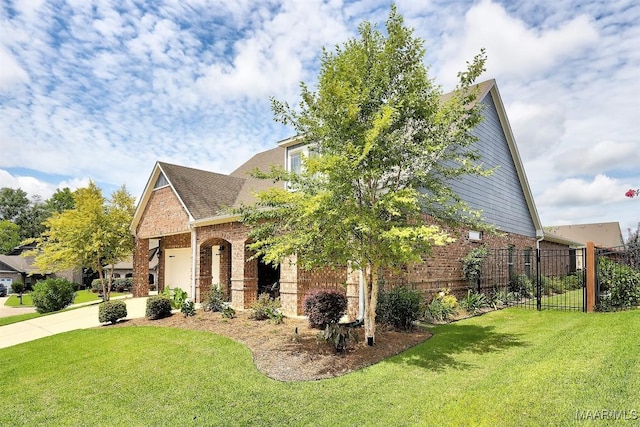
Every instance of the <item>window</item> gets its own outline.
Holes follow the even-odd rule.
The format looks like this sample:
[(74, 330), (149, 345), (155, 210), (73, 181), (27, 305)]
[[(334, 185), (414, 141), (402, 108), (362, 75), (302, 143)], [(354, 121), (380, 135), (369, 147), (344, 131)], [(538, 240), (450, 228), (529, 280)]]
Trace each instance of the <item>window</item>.
[(302, 167), (302, 151), (298, 151), (290, 153), (289, 158), (289, 171), (294, 173), (296, 174), (300, 174)]
[(168, 181), (162, 172), (160, 174), (157, 179), (154, 186), (154, 189), (156, 189), (169, 185)]

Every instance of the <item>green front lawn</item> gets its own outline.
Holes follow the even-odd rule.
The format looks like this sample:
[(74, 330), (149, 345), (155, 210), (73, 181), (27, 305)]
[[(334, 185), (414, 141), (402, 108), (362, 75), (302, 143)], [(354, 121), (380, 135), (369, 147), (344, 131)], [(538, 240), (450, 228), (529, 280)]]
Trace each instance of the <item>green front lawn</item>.
[[(33, 306), (33, 303), (30, 294), (26, 293), (22, 296), (23, 305), (20, 305), (19, 295), (15, 294), (12, 294), (5, 303), (5, 306), (14, 307), (28, 307)], [(89, 290), (81, 290), (76, 292), (76, 295), (73, 303), (76, 304), (95, 301), (100, 301), (101, 299), (97, 293), (93, 293)], [(111, 297), (126, 295), (128, 293), (120, 293), (112, 292)]]
[[(371, 367), (336, 379), (299, 383), (283, 383), (269, 379), (255, 369), (249, 349), (229, 339), (204, 332), (157, 327), (102, 328), (65, 333), (1, 350), (2, 370), (0, 388), (6, 396), (29, 396), (24, 399), (13, 398), (0, 412), (0, 425), (321, 425), (485, 425), (489, 426), (556, 425), (585, 425), (575, 414), (601, 414), (603, 410), (618, 411), (628, 417), (640, 416), (640, 384), (640, 317), (636, 311), (592, 314), (527, 310), (512, 308), (433, 328), (434, 336), (425, 343)], [(596, 420), (598, 425), (619, 424), (613, 421)]]

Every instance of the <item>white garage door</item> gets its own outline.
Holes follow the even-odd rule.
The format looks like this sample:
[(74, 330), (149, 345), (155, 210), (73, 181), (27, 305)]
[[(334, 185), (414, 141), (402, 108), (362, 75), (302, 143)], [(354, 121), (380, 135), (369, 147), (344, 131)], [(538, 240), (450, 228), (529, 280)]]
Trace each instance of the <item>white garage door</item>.
[(190, 248), (180, 248), (178, 249), (167, 249), (165, 252), (165, 286), (168, 286), (173, 289), (177, 287), (187, 292), (187, 293), (191, 298), (191, 267), (192, 261)]

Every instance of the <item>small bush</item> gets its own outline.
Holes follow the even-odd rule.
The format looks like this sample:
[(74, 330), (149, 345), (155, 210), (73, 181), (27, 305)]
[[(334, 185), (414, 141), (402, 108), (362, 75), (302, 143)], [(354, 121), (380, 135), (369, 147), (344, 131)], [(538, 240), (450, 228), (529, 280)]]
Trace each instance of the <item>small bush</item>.
[(193, 316), (194, 316), (196, 311), (194, 302), (190, 299), (188, 298), (182, 303), (181, 309), (180, 309), (182, 314), (183, 312), (184, 317)]
[(133, 287), (133, 278), (129, 277), (125, 278), (119, 278), (113, 279), (112, 284), (111, 290), (117, 292), (121, 293), (126, 291), (130, 291)]
[(126, 302), (119, 300), (110, 300), (99, 304), (99, 323), (116, 323), (120, 319), (127, 317), (127, 313)]
[(484, 261), (488, 254), (488, 249), (484, 245), (473, 249), (462, 259), (463, 267), (463, 277), (467, 280), (469, 288), (471, 289), (476, 287), (481, 277), (482, 267)]
[(91, 283), (91, 292), (94, 293), (98, 293), (102, 292), (102, 283), (100, 279), (94, 279)]
[(213, 285), (211, 290), (205, 293), (202, 298), (202, 307), (204, 311), (218, 312), (222, 311), (225, 305), (224, 292), (215, 285)]
[(509, 291), (518, 294), (520, 298), (531, 298), (534, 294), (534, 290), (533, 281), (524, 274), (520, 274), (511, 279), (509, 285)]
[(162, 295), (169, 300), (172, 308), (176, 309), (180, 309), (183, 303), (188, 297), (187, 292), (177, 287), (172, 289), (168, 286), (163, 290)]
[(73, 302), (75, 296), (75, 292), (72, 283), (65, 279), (55, 278), (51, 278), (38, 282), (35, 286), (31, 294), (33, 303), (39, 313), (47, 313), (62, 310)]
[(422, 309), (422, 294), (418, 291), (414, 290), (410, 290), (403, 286), (399, 286), (387, 291), (381, 291), (379, 295), (376, 317), (379, 322), (401, 330), (408, 330), (412, 329), (416, 320), (420, 317)]
[(280, 300), (271, 298), (269, 294), (264, 293), (259, 295), (258, 299), (250, 308), (251, 312), (249, 317), (254, 320), (270, 320), (277, 324), (282, 323), (284, 317), (280, 311)]
[(21, 282), (19, 281), (15, 281), (17, 282), (13, 282), (11, 286), (13, 294), (14, 293), (21, 294), (23, 293), (25, 289), (25, 285)]
[(232, 319), (236, 317), (236, 313), (234, 309), (230, 306), (229, 305), (225, 305), (225, 306), (221, 312), (222, 317), (226, 319)]
[(151, 320), (155, 320), (167, 317), (171, 315), (171, 303), (169, 299), (163, 296), (153, 296), (148, 298), (146, 306), (146, 311), (145, 315), (147, 319)]
[(305, 297), (303, 304), (304, 306), (304, 314), (308, 317), (310, 327), (322, 329), (327, 325), (333, 323), (338, 323), (341, 317), (346, 313), (347, 307), (347, 299), (344, 293), (336, 290), (323, 290), (319, 291), (313, 291)]
[(425, 313), (425, 317), (430, 320), (442, 322), (450, 319), (457, 314), (457, 310), (458, 303), (456, 297), (450, 294), (450, 289), (443, 289), (437, 294), (427, 306)]
[(628, 266), (620, 264), (605, 258), (599, 258), (599, 262), (597, 271), (601, 294), (598, 309), (604, 311), (615, 310), (640, 306), (640, 272), (639, 272)]
[(331, 345), (337, 353), (345, 351), (348, 349), (351, 343), (357, 343), (359, 338), (357, 332), (350, 327), (334, 323), (326, 324), (325, 330), (318, 333), (318, 341), (323, 340)]
[(470, 289), (467, 293), (466, 297), (462, 299), (459, 303), (460, 307), (462, 308), (470, 314), (476, 314), (481, 309), (490, 306), (489, 299), (484, 294), (480, 293), (472, 292)]

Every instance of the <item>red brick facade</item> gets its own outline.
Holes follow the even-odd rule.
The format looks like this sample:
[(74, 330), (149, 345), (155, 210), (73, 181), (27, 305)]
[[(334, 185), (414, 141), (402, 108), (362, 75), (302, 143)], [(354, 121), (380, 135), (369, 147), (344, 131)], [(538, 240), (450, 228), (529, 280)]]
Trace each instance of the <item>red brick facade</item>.
[[(236, 222), (190, 228), (187, 215), (169, 186), (153, 192), (138, 228), (134, 261), (135, 295), (144, 295), (148, 294), (148, 238), (160, 238), (160, 258), (158, 278), (158, 290), (164, 289), (165, 263), (164, 254), (167, 249), (191, 247), (192, 238), (195, 242), (196, 270), (192, 274), (195, 279), (195, 300), (200, 301), (213, 284), (219, 284), (229, 297), (235, 309), (247, 309), (256, 301), (258, 289), (258, 260), (249, 260), (253, 254), (246, 249), (248, 227)], [(480, 241), (469, 240), (468, 229), (455, 234), (456, 241), (443, 247), (435, 247), (432, 254), (422, 262), (408, 266), (396, 272), (387, 272), (382, 275), (384, 286), (406, 285), (423, 291), (427, 297), (442, 288), (448, 288), (458, 294), (466, 292), (468, 285), (462, 276), (462, 260), (472, 249), (482, 245), (492, 248), (512, 248), (522, 251), (536, 248), (536, 238), (505, 233), (499, 234), (485, 233)], [(346, 293), (349, 303), (348, 315), (353, 318), (358, 314), (358, 294), (359, 272), (347, 273), (347, 267), (306, 271), (298, 268), (295, 257), (289, 257), (280, 265), (280, 295), (283, 312), (288, 315), (303, 315), (303, 298), (312, 289), (337, 289)], [(220, 257), (219, 277), (212, 277), (212, 257)], [(544, 248), (559, 248), (563, 246), (542, 242)], [(500, 266), (501, 271), (507, 269)]]

